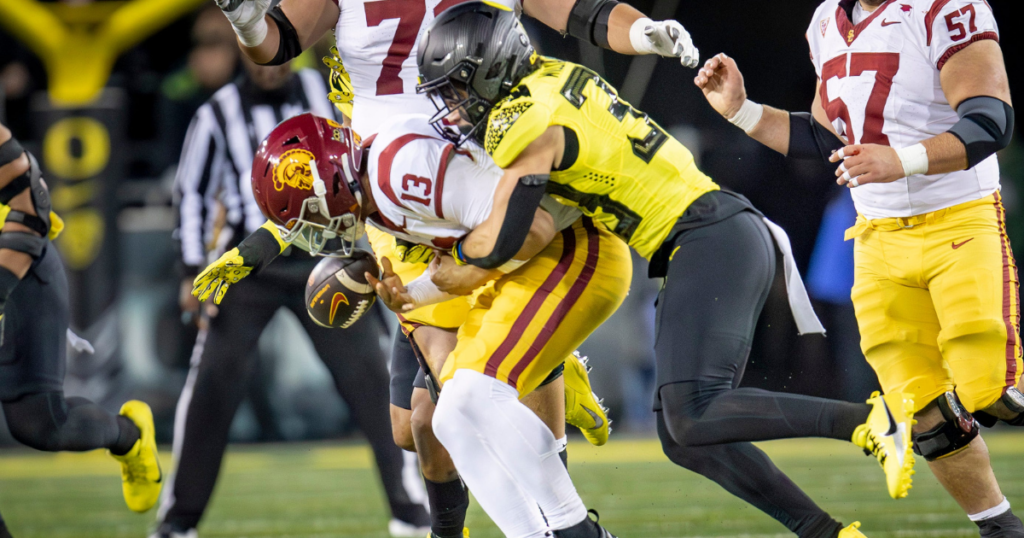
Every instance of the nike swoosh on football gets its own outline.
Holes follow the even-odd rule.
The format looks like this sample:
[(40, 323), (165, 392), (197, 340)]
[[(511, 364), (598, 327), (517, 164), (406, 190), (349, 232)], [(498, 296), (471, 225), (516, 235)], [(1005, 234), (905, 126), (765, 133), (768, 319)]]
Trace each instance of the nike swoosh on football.
[(891, 25), (900, 24), (903, 22), (901, 21), (891, 21), (883, 20), (881, 24), (882, 28)]
[(973, 240), (975, 238), (971, 238), (958, 244), (954, 242), (952, 244), (952, 249), (956, 250), (957, 249), (961, 247), (967, 243)]
[(581, 405), (581, 406), (594, 420), (596, 425), (592, 428), (588, 429), (596, 429), (601, 428), (604, 424), (602, 417), (590, 409), (585, 406)]

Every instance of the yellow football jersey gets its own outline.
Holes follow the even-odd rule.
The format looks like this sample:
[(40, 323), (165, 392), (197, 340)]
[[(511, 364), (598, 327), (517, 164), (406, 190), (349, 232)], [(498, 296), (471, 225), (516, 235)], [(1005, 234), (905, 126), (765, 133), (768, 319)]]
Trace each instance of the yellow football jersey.
[(506, 98), (495, 105), (487, 122), (484, 147), (500, 167), (508, 167), (523, 150), (550, 126), (561, 125), (574, 131), (578, 144), (578, 156), (568, 169), (552, 172), (547, 192), (563, 203), (579, 207), (583, 213), (604, 224), (646, 258), (650, 258), (661, 245), (677, 220), (692, 202), (705, 193), (720, 189), (717, 185), (697, 168), (691, 152), (643, 113), (619, 98), (615, 89), (586, 67), (550, 58), (541, 58), (539, 68), (521, 81)]

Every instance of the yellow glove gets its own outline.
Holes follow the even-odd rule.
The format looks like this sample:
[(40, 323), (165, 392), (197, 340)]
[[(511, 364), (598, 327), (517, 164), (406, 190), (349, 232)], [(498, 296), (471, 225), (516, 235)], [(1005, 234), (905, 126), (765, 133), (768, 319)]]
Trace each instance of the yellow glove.
[(434, 249), (424, 245), (412, 243), (395, 237), (395, 254), (400, 261), (407, 263), (428, 263), (434, 258)]
[(281, 239), (279, 230), (270, 220), (242, 241), (238, 247), (227, 252), (204, 269), (195, 279), (192, 295), (201, 301), (205, 301), (213, 294), (215, 304), (220, 304), (229, 287), (238, 282), (254, 271), (258, 271), (282, 253), (290, 245)]
[(326, 56), (322, 58), (323, 63), (331, 69), (331, 74), (329, 79), (331, 90), (328, 97), (342, 113), (349, 118), (352, 118), (354, 93), (351, 82), (351, 79), (342, 62), (340, 55), (336, 47), (330, 47), (331, 56)]
[(247, 265), (245, 260), (240, 254), (238, 248), (233, 248), (203, 270), (195, 279), (192, 294), (201, 301), (205, 301), (213, 294), (215, 304), (220, 304), (229, 287), (246, 277), (255, 268), (251, 265)]

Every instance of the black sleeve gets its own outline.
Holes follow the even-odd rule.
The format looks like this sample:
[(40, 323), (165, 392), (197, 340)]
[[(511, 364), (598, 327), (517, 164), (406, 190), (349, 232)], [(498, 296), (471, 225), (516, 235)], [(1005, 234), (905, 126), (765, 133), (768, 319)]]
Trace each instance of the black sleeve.
[(281, 65), (296, 57), (302, 53), (302, 47), (295, 29), (278, 4), (268, 11), (268, 14), (278, 27), (280, 38), (278, 51), (274, 58), (265, 64), (261, 65)]
[(822, 159), (827, 163), (832, 153), (846, 146), (843, 141), (813, 118), (812, 114), (804, 112), (790, 113), (790, 132), (788, 157), (798, 159)]
[(521, 177), (511, 195), (502, 225), (495, 245), (491, 253), (484, 257), (478, 258), (464, 257), (467, 263), (486, 269), (496, 269), (512, 259), (522, 247), (530, 231), (536, 211), (545, 192), (549, 174), (535, 174)]

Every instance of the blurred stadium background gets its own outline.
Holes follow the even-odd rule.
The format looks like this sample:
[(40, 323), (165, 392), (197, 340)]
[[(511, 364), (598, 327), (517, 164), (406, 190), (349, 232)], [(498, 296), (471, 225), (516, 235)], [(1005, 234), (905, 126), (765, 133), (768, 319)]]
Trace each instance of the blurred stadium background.
[[(170, 443), (175, 404), (185, 380), (196, 329), (183, 321), (178, 304), (181, 278), (173, 196), (175, 169), (191, 115), (214, 91), (240, 74), (239, 53), (231, 30), (212, 2), (202, 0), (62, 1), (0, 0), (0, 120), (42, 160), (58, 211), (69, 226), (57, 243), (72, 277), (73, 328), (96, 345), (96, 355), (69, 354), (66, 394), (88, 397), (115, 410), (127, 398), (145, 399), (155, 410), (159, 441)], [(812, 162), (788, 162), (745, 137), (711, 110), (692, 83), (693, 72), (668, 59), (622, 57), (561, 36), (528, 20), (527, 27), (544, 53), (587, 64), (617, 86), (625, 98), (651, 115), (695, 152), (703, 169), (723, 185), (742, 193), (789, 232), (799, 264), (830, 337), (796, 337), (781, 279), (765, 307), (745, 380), (745, 385), (862, 401), (878, 384), (860, 353), (850, 298), (852, 247), (841, 240), (854, 211), (846, 190), (833, 184), (831, 170)], [(383, 505), (345, 407), (294, 316), (282, 310), (260, 340), (258, 364), (245, 404), (232, 425), (231, 439), (237, 443), (332, 441), (298, 445), (249, 445), (235, 449), (203, 534), (217, 536), (322, 536), (345, 529), (344, 535), (382, 534)], [(647, 280), (644, 261), (636, 259), (632, 292), (626, 304), (581, 350), (592, 359), (594, 385), (611, 409), (617, 441), (602, 452), (574, 443), (570, 458), (585, 498), (604, 509), (612, 529), (632, 529), (636, 535), (780, 534), (784, 529), (705, 481), (667, 464), (652, 438), (653, 320), (657, 282)], [(815, 82), (803, 35), (817, 1), (813, 0), (751, 1), (636, 0), (629, 2), (655, 19), (674, 17), (687, 27), (705, 58), (722, 50), (739, 60), (751, 98), (793, 110), (807, 110)], [(13, 528), (28, 536), (141, 536), (147, 523), (126, 514), (119, 502), (113, 465), (89, 456), (49, 456), (18, 449), (0, 423), (0, 461), (0, 505)], [(830, 444), (810, 442), (768, 445), (808, 491), (847, 519), (880, 517), (907, 530), (890, 536), (968, 536), (976, 532), (928, 476), (895, 513), (873, 479), (873, 462)], [(1019, 136), (1000, 156), (1009, 235), (1016, 245), (1024, 244), (1024, 145)], [(1005, 432), (993, 444), (997, 468), (1012, 502), (1024, 503), (1024, 475), (1019, 464), (1024, 439)], [(1012, 87), (1022, 88), (1022, 36), (1011, 29), (1013, 0), (990, 0), (1003, 29), (1002, 40)], [(326, 41), (293, 63), (325, 70), (320, 58), (331, 44)]]

